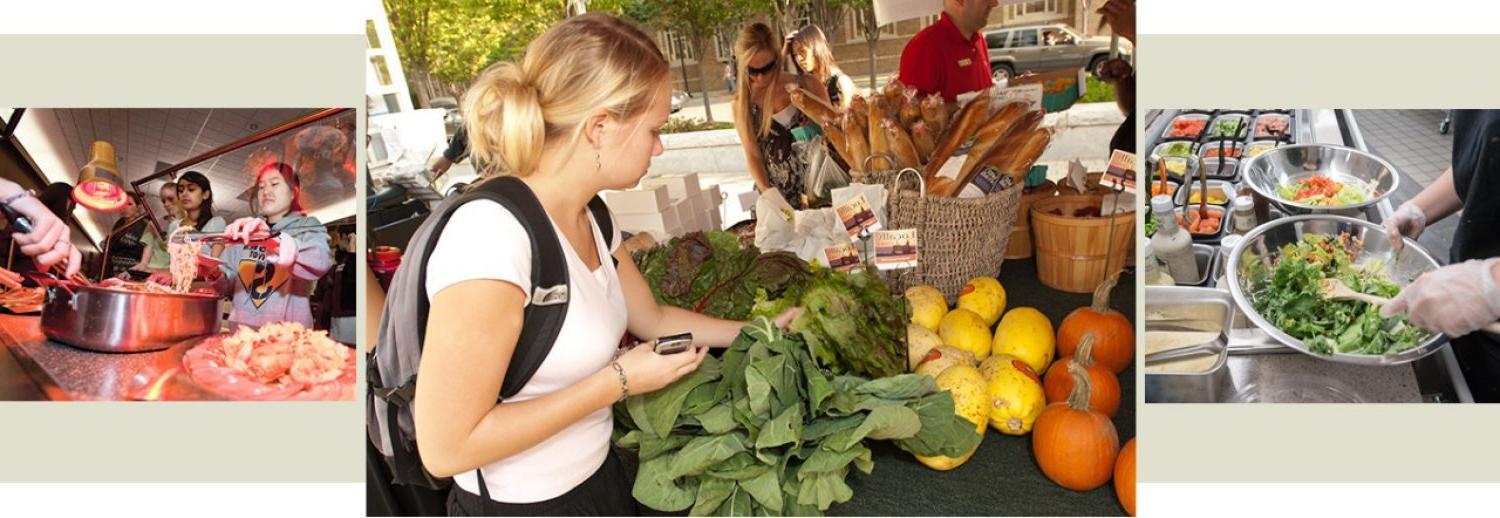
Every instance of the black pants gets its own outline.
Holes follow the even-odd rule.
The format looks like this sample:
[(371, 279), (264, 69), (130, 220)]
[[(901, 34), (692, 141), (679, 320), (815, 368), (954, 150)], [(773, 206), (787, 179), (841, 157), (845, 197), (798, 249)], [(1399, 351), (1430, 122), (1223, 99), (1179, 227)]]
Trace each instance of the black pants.
[(1500, 403), (1500, 344), (1481, 331), (1476, 331), (1465, 336), (1452, 339), (1451, 344), (1465, 379), (1476, 402), (1481, 403)]
[(612, 450), (602, 466), (586, 480), (563, 495), (542, 502), (519, 504), (498, 502), (469, 492), (454, 484), (448, 498), (448, 512), (450, 516), (634, 516), (640, 514), (631, 493), (630, 483), (623, 464)]

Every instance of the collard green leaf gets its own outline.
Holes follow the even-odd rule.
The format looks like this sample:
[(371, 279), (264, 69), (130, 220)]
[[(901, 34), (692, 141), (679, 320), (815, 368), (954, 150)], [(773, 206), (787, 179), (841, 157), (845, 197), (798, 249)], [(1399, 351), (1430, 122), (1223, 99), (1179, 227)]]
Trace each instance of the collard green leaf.
[(642, 460), (648, 460), (676, 450), (688, 443), (692, 438), (692, 436), (686, 435), (669, 435), (663, 438), (654, 436), (647, 434), (640, 435), (639, 448), (639, 455)]
[(727, 402), (720, 402), (707, 411), (697, 416), (697, 420), (706, 433), (713, 435), (723, 434), (733, 430), (736, 426), (733, 415), (731, 404)]
[(974, 432), (974, 424), (954, 414), (954, 404), (950, 393), (945, 391), (932, 394), (913, 403), (912, 408), (921, 419), (921, 430), (914, 436), (894, 442), (898, 447), (913, 454), (923, 456), (940, 456), (957, 457), (967, 454), (978, 446), (983, 437)]
[(904, 374), (890, 377), (871, 380), (854, 389), (854, 394), (868, 395), (885, 399), (914, 399), (922, 397), (939, 390), (933, 377), (916, 374)]
[[(696, 371), (657, 391), (642, 395), (632, 396), (626, 403), (632, 417), (643, 430), (650, 434), (660, 437), (670, 433), (683, 409), (684, 403), (693, 390), (702, 385), (718, 379), (721, 366), (717, 359), (707, 356)], [(640, 399), (633, 403), (631, 399)]]
[(707, 476), (736, 481), (746, 480), (758, 476), (763, 472), (773, 469), (774, 465), (761, 462), (748, 452), (741, 452), (720, 463), (710, 467), (706, 472)]
[(752, 479), (740, 483), (741, 488), (750, 494), (760, 505), (773, 512), (780, 513), (783, 507), (782, 493), (780, 489), (780, 472), (768, 469), (760, 475)]
[(804, 480), (810, 477), (823, 474), (847, 472), (848, 465), (860, 456), (870, 456), (870, 450), (862, 445), (856, 444), (852, 449), (841, 451), (832, 451), (825, 449), (819, 449), (804, 461), (797, 472), (797, 477)]
[(696, 501), (690, 512), (690, 516), (710, 516), (726, 501), (732, 496), (736, 489), (735, 481), (713, 478), (706, 478), (699, 485)]
[(804, 421), (801, 405), (793, 405), (788, 407), (780, 414), (766, 423), (757, 437), (755, 443), (756, 449), (765, 449), (790, 444), (800, 443)]
[(760, 370), (753, 367), (746, 370), (745, 374), (750, 415), (761, 423), (771, 418), (771, 406), (772, 388), (770, 382)]
[(803, 443), (814, 443), (834, 433), (858, 427), (864, 420), (865, 415), (852, 415), (843, 417), (829, 417), (816, 419), (803, 428)]
[(643, 505), (655, 510), (667, 512), (676, 512), (687, 510), (692, 504), (696, 495), (698, 478), (684, 479), (680, 485), (674, 478), (669, 476), (669, 468), (676, 454), (671, 454), (641, 462), (632, 491), (632, 496)]
[(837, 473), (824, 473), (815, 475), (803, 480), (797, 500), (798, 504), (814, 506), (821, 511), (825, 511), (835, 502), (841, 503), (846, 502), (852, 497), (852, 490), (844, 481), (845, 474)]
[(672, 456), (672, 461), (665, 476), (672, 479), (692, 475), (700, 475), (709, 467), (726, 460), (738, 453), (746, 451), (745, 438), (740, 432), (720, 435), (694, 437)]
[(683, 404), (681, 416), (696, 416), (701, 414), (716, 405), (719, 401), (715, 399), (715, 395), (717, 384), (713, 383), (705, 383), (694, 388), (688, 395)]

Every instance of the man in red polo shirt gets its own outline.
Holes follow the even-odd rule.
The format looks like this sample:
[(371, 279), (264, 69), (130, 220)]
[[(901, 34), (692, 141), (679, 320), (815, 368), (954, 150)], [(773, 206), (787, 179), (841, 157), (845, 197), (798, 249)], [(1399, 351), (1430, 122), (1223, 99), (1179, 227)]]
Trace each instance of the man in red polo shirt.
[(990, 73), (988, 52), (985, 37), (978, 31), (987, 24), (991, 10), (998, 5), (998, 0), (944, 0), (944, 10), (938, 21), (922, 30), (908, 42), (901, 56), (899, 78), (906, 85), (916, 88), (923, 95), (939, 92), (946, 102), (953, 103), (958, 95), (990, 87), (993, 83)]

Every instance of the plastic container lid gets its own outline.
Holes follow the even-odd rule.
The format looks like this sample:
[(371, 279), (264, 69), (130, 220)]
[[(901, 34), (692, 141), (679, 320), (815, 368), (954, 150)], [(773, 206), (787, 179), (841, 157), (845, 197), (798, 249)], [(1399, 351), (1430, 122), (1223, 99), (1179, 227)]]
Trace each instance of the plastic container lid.
[(1249, 210), (1254, 208), (1254, 201), (1252, 197), (1248, 195), (1243, 195), (1235, 198), (1234, 205), (1235, 210)]
[(1243, 236), (1234, 234), (1230, 234), (1222, 238), (1220, 242), (1220, 253), (1227, 259), (1232, 250), (1243, 240)]
[(1158, 213), (1173, 213), (1175, 208), (1171, 197), (1164, 195), (1158, 195), (1151, 198), (1151, 204), (1153, 212)]

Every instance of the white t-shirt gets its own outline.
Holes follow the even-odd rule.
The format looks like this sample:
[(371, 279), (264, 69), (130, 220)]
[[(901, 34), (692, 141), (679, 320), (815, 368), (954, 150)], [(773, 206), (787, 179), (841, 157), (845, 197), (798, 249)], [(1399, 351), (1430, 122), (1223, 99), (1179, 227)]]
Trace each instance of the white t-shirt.
[[(591, 272), (553, 222), (567, 261), (569, 276), (569, 306), (559, 337), (535, 374), (511, 401), (531, 400), (570, 386), (608, 366), (626, 329), (625, 302), (619, 279), (596, 222), (589, 215), (601, 266)], [(453, 213), (428, 261), (426, 288), (429, 298), (448, 286), (467, 280), (488, 279), (512, 283), (531, 296), (531, 253), (528, 236), (514, 215), (498, 203), (482, 200), (465, 204)], [(484, 477), (492, 500), (509, 503), (534, 503), (561, 496), (587, 479), (603, 464), (609, 449), (613, 423), (608, 407), (591, 413), (531, 449), (484, 466)], [(472, 493), (480, 494), (474, 470), (454, 476), (455, 484)], [(617, 248), (621, 237), (616, 229), (611, 241)]]

